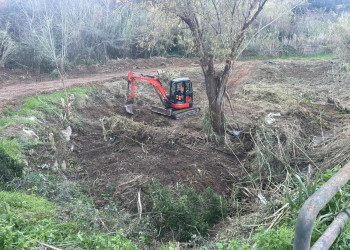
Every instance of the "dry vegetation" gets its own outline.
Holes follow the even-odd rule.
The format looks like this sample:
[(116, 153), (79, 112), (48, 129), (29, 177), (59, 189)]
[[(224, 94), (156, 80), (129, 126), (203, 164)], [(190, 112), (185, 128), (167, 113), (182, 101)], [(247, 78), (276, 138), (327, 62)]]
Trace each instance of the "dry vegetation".
[[(296, 5), (296, 1), (271, 1), (246, 34), (253, 39), (244, 41), (241, 57), (299, 55), (295, 57), (237, 61), (223, 100), (225, 119), (225, 135), (218, 136), (209, 124), (205, 79), (197, 59), (156, 57), (132, 59), (118, 57), (181, 56), (196, 56), (191, 34), (182, 23), (178, 23), (145, 3), (99, 0), (89, 1), (85, 9), (80, 7), (87, 1), (53, 1), (57, 9), (45, 9), (40, 5), (44, 0), (22, 1), (8, 1), (8, 14), (0, 17), (0, 132), (1, 196), (4, 201), (0, 206), (0, 247), (30, 248), (41, 247), (57, 247), (70, 249), (119, 248), (134, 249), (138, 248), (183, 249), (189, 248), (228, 249), (270, 248), (291, 249), (295, 221), (299, 208), (308, 196), (302, 188), (313, 191), (350, 158), (349, 44), (350, 26), (347, 6), (334, 5), (337, 1), (324, 2), (310, 1), (308, 5)], [(127, 84), (125, 78), (129, 70), (145, 73), (161, 73), (159, 77), (164, 84), (174, 77), (188, 77), (193, 81), (195, 104), (201, 107), (201, 114), (180, 120), (174, 120), (151, 112), (150, 106), (161, 104), (151, 85), (137, 83), (133, 116), (126, 114), (124, 107)], [(347, 206), (349, 188), (348, 184), (324, 210), (316, 225), (313, 240), (323, 231), (337, 213)], [(61, 75), (68, 87), (80, 86), (65, 93), (58, 92), (60, 81), (49, 79), (68, 72), (70, 76)], [(350, 237), (350, 230), (347, 226), (334, 247), (342, 247)], [(277, 16), (276, 9), (286, 13), (278, 22), (272, 22)], [(300, 57), (310, 53), (331, 53), (339, 54)], [(219, 55), (215, 70), (220, 73), (223, 68)], [(23, 20), (29, 32), (24, 32), (17, 20)], [(46, 35), (60, 31), (62, 36), (51, 37)], [(149, 27), (161, 27), (150, 35)], [(226, 53), (217, 44), (218, 55)], [(136, 13), (129, 10), (138, 6)], [(28, 219), (28, 210), (34, 217)]]

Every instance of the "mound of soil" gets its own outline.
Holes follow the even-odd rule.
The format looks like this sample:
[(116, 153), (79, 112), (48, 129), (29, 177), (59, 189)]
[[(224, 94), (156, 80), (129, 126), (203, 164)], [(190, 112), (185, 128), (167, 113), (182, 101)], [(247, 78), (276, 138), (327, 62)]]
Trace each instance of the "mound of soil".
[[(136, 109), (136, 116), (132, 117), (126, 113), (121, 101), (108, 102), (107, 99), (95, 100), (93, 106), (86, 107), (81, 112), (84, 121), (87, 125), (75, 132), (72, 140), (75, 146), (74, 155), (84, 167), (81, 172), (81, 177), (90, 181), (93, 185), (93, 192), (97, 193), (102, 192), (111, 184), (119, 185), (127, 179), (133, 179), (133, 177), (142, 176), (143, 180), (154, 178), (159, 179), (165, 185), (172, 185), (183, 184), (193, 187), (200, 192), (209, 186), (216, 192), (225, 195), (231, 195), (233, 183), (242, 177), (242, 171), (241, 166), (236, 157), (245, 158), (246, 148), (240, 147), (235, 148), (235, 156), (227, 149), (222, 146), (215, 147), (207, 143), (201, 135), (200, 115), (179, 120), (175, 120), (151, 112), (150, 107), (140, 107)], [(112, 130), (105, 122), (106, 137), (104, 133), (101, 119), (113, 121), (113, 118), (124, 123), (125, 127), (123, 131), (116, 129)]]

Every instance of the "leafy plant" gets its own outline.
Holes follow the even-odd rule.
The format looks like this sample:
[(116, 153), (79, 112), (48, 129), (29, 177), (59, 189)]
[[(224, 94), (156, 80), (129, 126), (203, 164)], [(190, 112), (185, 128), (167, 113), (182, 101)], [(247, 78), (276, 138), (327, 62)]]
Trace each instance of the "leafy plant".
[(143, 188), (143, 190), (148, 196), (147, 210), (152, 214), (150, 219), (151, 223), (155, 225), (161, 235), (168, 233), (169, 231), (173, 233), (176, 240), (181, 241), (188, 241), (192, 240), (197, 236), (202, 236), (206, 234), (209, 228), (227, 216), (228, 210), (226, 201), (220, 196), (216, 194), (209, 187), (200, 194), (199, 194), (192, 188), (177, 187), (173, 189), (169, 187), (163, 186), (157, 181), (146, 184)]
[(285, 185), (284, 187), (289, 204), (292, 208), (298, 208), (315, 192), (317, 188), (317, 183), (320, 177), (318, 173), (314, 180), (305, 185), (305, 183), (304, 183), (299, 175), (295, 175), (295, 179), (297, 180), (296, 185), (298, 192), (295, 199), (292, 199), (291, 195), (287, 187)]
[(217, 249), (238, 250), (248, 250), (252, 248), (248, 245), (250, 244), (239, 244), (241, 243), (237, 240), (235, 239), (230, 241), (224, 240), (219, 241), (221, 242), (216, 243), (216, 245)]
[[(317, 174), (315, 178), (307, 184), (298, 176), (296, 176), (296, 183), (294, 192), (290, 192), (285, 186), (285, 189), (288, 201), (292, 208), (291, 213), (286, 218), (282, 226), (285, 227), (294, 228), (299, 210), (304, 203), (315, 191), (332, 177), (340, 170), (340, 166), (331, 169), (327, 169), (324, 174)], [(338, 213), (344, 211), (350, 202), (350, 197), (348, 194), (350, 191), (350, 185), (346, 184), (328, 203), (320, 212), (315, 221), (311, 239), (311, 244), (313, 244), (321, 235), (332, 222)], [(347, 223), (341, 234), (336, 241), (332, 249), (346, 249), (350, 240), (350, 224)]]
[(261, 228), (259, 233), (254, 237), (256, 241), (256, 249), (263, 249), (276, 250), (285, 249), (283, 250), (293, 249), (293, 243), (292, 243), (294, 236), (294, 232), (289, 228), (282, 227), (277, 230), (272, 229), (267, 232), (262, 228)]

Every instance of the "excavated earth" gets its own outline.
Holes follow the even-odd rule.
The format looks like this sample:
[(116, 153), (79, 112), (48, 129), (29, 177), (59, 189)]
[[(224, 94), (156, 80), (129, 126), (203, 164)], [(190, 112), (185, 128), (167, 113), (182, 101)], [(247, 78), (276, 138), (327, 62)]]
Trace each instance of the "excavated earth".
[[(95, 85), (101, 90), (100, 94), (79, 101), (74, 106), (79, 115), (79, 123), (72, 124), (73, 133), (69, 144), (75, 148), (69, 156), (74, 164), (69, 165), (66, 176), (87, 180), (90, 185), (91, 192), (98, 195), (113, 187), (114, 196), (126, 193), (149, 179), (159, 179), (164, 184), (183, 184), (194, 187), (200, 191), (210, 186), (215, 192), (229, 196), (233, 194), (236, 183), (240, 182), (252, 170), (249, 163), (251, 159), (249, 153), (253, 146), (249, 133), (242, 133), (236, 137), (229, 133), (232, 147), (207, 142), (202, 131), (204, 127), (203, 118), (207, 104), (204, 81), (197, 59), (174, 59), (154, 58), (150, 60), (127, 60), (113, 61), (104, 66), (82, 67), (73, 72), (65, 81), (67, 87)], [(345, 81), (338, 81), (332, 73), (337, 60), (275, 60), (237, 61), (233, 77), (227, 88), (237, 123), (232, 123), (231, 131), (241, 130), (249, 131), (250, 125), (270, 112), (283, 112), (283, 103), (274, 99), (274, 94), (265, 94), (278, 92), (295, 99), (297, 104), (299, 98), (307, 98), (320, 105), (313, 109), (329, 109), (327, 102), (329, 97), (336, 98), (344, 106), (350, 106), (349, 91)], [(124, 111), (126, 83), (125, 78), (129, 70), (141, 73), (153, 74), (160, 70), (175, 76), (185, 76), (191, 78), (194, 85), (195, 103), (202, 108), (200, 115), (179, 120), (175, 120), (152, 113), (149, 105), (158, 104), (157, 97), (150, 86), (142, 86), (137, 94), (134, 109), (135, 115), (131, 116)], [(0, 107), (21, 103), (23, 97), (53, 92), (62, 88), (59, 80), (49, 80), (47, 75), (37, 74), (33, 72), (2, 70), (0, 74)], [(125, 126), (123, 131), (115, 130), (108, 127), (113, 121), (122, 122)], [(225, 102), (226, 114), (232, 115), (230, 104)], [(260, 103), (260, 99), (269, 99), (269, 104)], [(262, 93), (257, 96), (249, 97), (252, 93)], [(131, 196), (136, 197), (134, 191)], [(336, 112), (336, 108), (330, 108)]]

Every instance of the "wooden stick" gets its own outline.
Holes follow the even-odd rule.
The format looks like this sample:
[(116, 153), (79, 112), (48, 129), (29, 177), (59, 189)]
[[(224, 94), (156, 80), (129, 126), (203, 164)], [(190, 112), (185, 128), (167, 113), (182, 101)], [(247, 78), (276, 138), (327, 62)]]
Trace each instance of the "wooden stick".
[(57, 248), (56, 247), (46, 244), (47, 243), (38, 242), (39, 244), (45, 247), (55, 250), (63, 250), (59, 248)]

